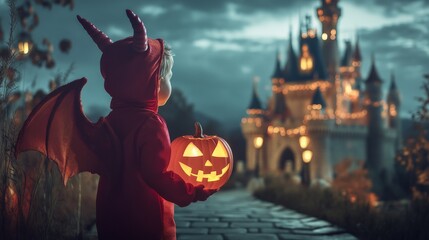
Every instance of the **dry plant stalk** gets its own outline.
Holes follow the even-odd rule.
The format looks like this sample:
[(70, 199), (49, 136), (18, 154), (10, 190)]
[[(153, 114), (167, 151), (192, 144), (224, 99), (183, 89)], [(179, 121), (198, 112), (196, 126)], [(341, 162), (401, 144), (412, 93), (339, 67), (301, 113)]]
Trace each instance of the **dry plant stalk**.
[[(18, 20), (16, 10), (16, 0), (8, 0), (10, 17), (9, 34), (7, 45), (11, 55), (0, 58), (0, 162), (0, 239), (54, 239), (75, 238), (81, 236), (84, 229), (81, 218), (85, 224), (94, 221), (91, 216), (85, 215), (85, 211), (94, 215), (82, 201), (89, 201), (89, 206), (94, 209), (96, 208), (90, 204), (95, 202), (95, 194), (87, 193), (89, 188), (93, 191), (90, 184), (98, 180), (92, 176), (85, 176), (81, 179), (72, 179), (66, 189), (62, 184), (60, 173), (53, 162), (37, 153), (33, 152), (24, 153), (18, 162), (14, 156), (14, 148), (19, 128), (12, 120), (14, 113), (10, 112), (11, 106), (11, 96), (17, 85), (17, 80), (8, 78), (8, 69), (17, 65), (15, 48), (15, 27)], [(56, 77), (59, 84), (64, 84), (74, 68), (72, 63), (66, 72)]]

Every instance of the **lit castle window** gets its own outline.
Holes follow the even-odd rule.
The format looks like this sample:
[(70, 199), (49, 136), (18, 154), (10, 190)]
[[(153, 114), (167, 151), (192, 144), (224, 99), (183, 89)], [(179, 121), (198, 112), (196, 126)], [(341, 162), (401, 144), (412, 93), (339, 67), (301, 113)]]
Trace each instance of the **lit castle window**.
[(390, 116), (395, 117), (396, 117), (397, 113), (396, 106), (394, 104), (390, 104), (389, 107), (389, 112)]
[(322, 36), (322, 40), (327, 40), (328, 36), (327, 33), (323, 33)]
[(336, 30), (334, 29), (333, 28), (330, 32), (330, 38), (331, 40), (335, 40), (336, 38)]
[(311, 72), (313, 69), (313, 59), (309, 52), (309, 49), (307, 45), (305, 43), (302, 47), (302, 55), (300, 59), (300, 68), (302, 72)]

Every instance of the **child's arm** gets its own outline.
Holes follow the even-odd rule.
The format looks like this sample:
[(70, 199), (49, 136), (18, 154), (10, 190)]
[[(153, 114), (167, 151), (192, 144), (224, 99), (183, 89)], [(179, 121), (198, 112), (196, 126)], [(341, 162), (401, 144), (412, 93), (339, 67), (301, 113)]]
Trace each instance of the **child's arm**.
[(153, 115), (144, 125), (137, 134), (138, 139), (136, 139), (137, 147), (137, 152), (139, 159), (143, 177), (147, 184), (160, 194), (165, 199), (182, 207), (188, 205), (192, 202), (199, 200), (205, 200), (217, 190), (203, 190), (202, 186), (195, 187), (192, 185), (184, 182), (180, 176), (171, 171), (166, 170), (170, 160), (170, 141), (167, 127), (164, 120), (158, 115)]

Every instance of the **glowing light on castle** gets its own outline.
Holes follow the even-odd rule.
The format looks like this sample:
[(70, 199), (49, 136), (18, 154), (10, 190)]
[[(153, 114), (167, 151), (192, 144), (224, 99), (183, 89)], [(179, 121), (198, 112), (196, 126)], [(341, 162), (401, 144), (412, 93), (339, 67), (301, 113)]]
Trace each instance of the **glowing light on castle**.
[(313, 68), (313, 59), (309, 52), (308, 47), (305, 43), (302, 47), (302, 55), (300, 61), (300, 67), (303, 72), (310, 72)]

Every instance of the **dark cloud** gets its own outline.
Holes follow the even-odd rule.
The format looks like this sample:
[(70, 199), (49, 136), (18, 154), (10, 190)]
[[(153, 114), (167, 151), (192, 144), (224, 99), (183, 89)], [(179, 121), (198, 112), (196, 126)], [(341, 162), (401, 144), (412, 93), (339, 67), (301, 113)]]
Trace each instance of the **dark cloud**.
[(404, 14), (412, 14), (423, 7), (425, 7), (429, 6), (429, 0), (351, 0), (357, 4), (363, 4), (370, 5), (367, 7), (375, 6), (380, 7), (384, 10), (383, 11), (386, 16), (394, 17), (397, 13)]
[(267, 0), (263, 1), (257, 0), (242, 0), (240, 1), (230, 1), (237, 5), (237, 10), (244, 13), (251, 14), (258, 12), (280, 12), (287, 13), (292, 11), (296, 11), (299, 8), (310, 5), (307, 1), (297, 0), (290, 0), (286, 1), (282, 0)]
[[(57, 44), (62, 38), (71, 38), (73, 46), (70, 54), (66, 55), (56, 51), (55, 55), (58, 65), (54, 72), (65, 71), (71, 62), (76, 63), (72, 78), (88, 77), (89, 81), (83, 92), (83, 106), (97, 106), (91, 108), (86, 107), (87, 112), (104, 113), (109, 106), (110, 98), (104, 91), (99, 69), (100, 52), (75, 19), (76, 13), (84, 16), (102, 30), (110, 33), (113, 41), (132, 34), (132, 29), (125, 13), (125, 8), (133, 9), (145, 21), (150, 37), (162, 37), (172, 44), (176, 54), (173, 80), (173, 86), (181, 89), (196, 109), (220, 120), (238, 125), (250, 100), (252, 76), (257, 75), (261, 77), (260, 89), (264, 101), (270, 93), (269, 80), (273, 70), (275, 54), (279, 45), (283, 52), (287, 42), (287, 23), (285, 23), (285, 38), (280, 40), (269, 38), (249, 38), (245, 35), (232, 37), (232, 33), (241, 31), (249, 26), (274, 16), (283, 17), (295, 14), (300, 11), (314, 13), (314, 7), (321, 1), (285, 0), (218, 0), (214, 1), (186, 0), (172, 0), (118, 1), (95, 0), (91, 1), (78, 1), (74, 11), (57, 7), (52, 11), (40, 10), (41, 18), (40, 26), (34, 33), (35, 40), (41, 43), (42, 37), (48, 37)], [(429, 17), (421, 15), (413, 22), (389, 24), (377, 29), (361, 29), (359, 32), (364, 59), (363, 76), (367, 75), (371, 52), (375, 53), (379, 70), (385, 82), (389, 83), (389, 73), (394, 69), (403, 97), (405, 112), (411, 110), (416, 106), (413, 95), (417, 94), (428, 59), (429, 34), (427, 28), (429, 24)], [(378, 7), (374, 14), (382, 14), (393, 17), (396, 13), (407, 14), (416, 7), (427, 5), (429, 0), (353, 0), (352, 3)], [(38, 87), (46, 87), (53, 73), (25, 66), (23, 84), (28, 84), (36, 74), (39, 80)], [(4, 6), (0, 8), (0, 16), (7, 16), (7, 10)], [(152, 11), (144, 11), (145, 7), (152, 7)], [(199, 47), (194, 44), (199, 41), (204, 42)]]
[(424, 78), (421, 76), (429, 71), (427, 69), (429, 61), (429, 33), (424, 26), (429, 26), (429, 19), (421, 18), (420, 20), (413, 22), (392, 25), (373, 30), (367, 30), (360, 32), (363, 53), (366, 53), (365, 69), (368, 69), (369, 63), (369, 53), (374, 53), (376, 56), (376, 60), (379, 71), (386, 83), (384, 87), (386, 91), (390, 83), (390, 72), (394, 72), (396, 76), (397, 82), (402, 96), (403, 106), (402, 113), (408, 116), (410, 112), (415, 111), (416, 105), (415, 97), (424, 93), (419, 90)]

